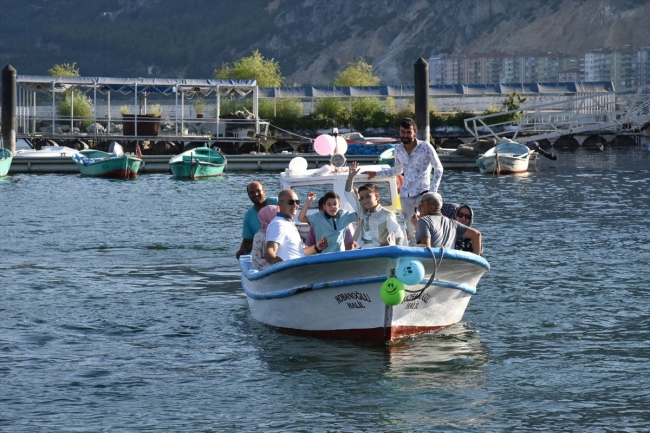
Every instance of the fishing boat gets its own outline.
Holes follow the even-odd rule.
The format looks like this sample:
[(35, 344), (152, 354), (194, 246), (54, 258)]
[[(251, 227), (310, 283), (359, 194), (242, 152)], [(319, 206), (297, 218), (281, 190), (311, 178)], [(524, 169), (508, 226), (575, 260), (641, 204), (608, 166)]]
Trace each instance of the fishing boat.
[(12, 162), (13, 156), (12, 152), (4, 148), (0, 147), (0, 177), (6, 176), (8, 172)]
[(197, 179), (201, 178), (221, 176), (226, 165), (227, 161), (225, 155), (218, 150), (213, 149), (206, 146), (193, 149), (186, 151), (172, 157), (169, 162), (170, 168), (174, 177), (181, 179)]
[[(250, 256), (241, 256), (242, 285), (247, 297), (251, 313), (255, 319), (271, 327), (294, 334), (324, 338), (359, 338), (388, 343), (398, 339), (418, 334), (437, 331), (460, 321), (482, 275), (490, 269), (488, 262), (478, 255), (456, 250), (402, 246), (388, 246), (379, 248), (361, 249), (314, 255), (274, 264), (260, 271), (253, 270)], [(341, 208), (353, 211), (352, 207), (345, 197), (344, 191), (348, 168), (325, 166), (318, 169), (288, 170), (280, 175), (281, 189), (293, 188), (300, 197), (312, 190), (321, 194), (327, 191), (335, 191), (341, 197)], [(389, 282), (400, 277), (405, 264), (420, 262), (422, 272), (415, 280), (404, 282), (405, 297), (390, 305), (383, 301), (382, 292)], [(380, 192), (380, 203), (386, 208), (399, 212), (396, 177), (375, 182)], [(363, 170), (378, 171), (389, 167), (383, 164), (364, 166), (355, 180), (358, 186), (369, 181)], [(297, 223), (301, 236), (308, 231), (308, 226)], [(308, 212), (317, 212), (316, 207)]]
[(476, 162), (481, 174), (506, 174), (527, 172), (530, 158), (534, 152), (527, 146), (508, 139), (503, 139), (494, 147), (488, 150), (482, 155), (477, 158)]
[(120, 179), (130, 179), (135, 178), (140, 167), (142, 159), (138, 157), (124, 153), (122, 148), (118, 143), (112, 142), (109, 148), (109, 152), (105, 152), (93, 149), (85, 149), (74, 155), (72, 158), (81, 174), (85, 176), (100, 177)]

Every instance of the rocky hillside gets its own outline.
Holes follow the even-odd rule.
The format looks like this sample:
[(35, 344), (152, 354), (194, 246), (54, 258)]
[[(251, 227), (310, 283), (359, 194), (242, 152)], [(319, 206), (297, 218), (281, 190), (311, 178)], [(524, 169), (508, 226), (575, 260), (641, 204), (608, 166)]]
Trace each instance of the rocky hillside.
[(466, 53), (496, 50), (511, 52), (527, 50), (561, 51), (577, 55), (595, 47), (633, 45), (638, 47), (650, 44), (650, 32), (645, 24), (650, 18), (650, 0), (411, 0), (328, 0), (189, 0), (185, 2), (162, 0), (4, 0), (0, 18), (0, 66), (10, 63), (22, 74), (44, 74), (55, 63), (76, 62), (83, 76), (142, 76), (207, 78), (224, 62), (231, 62), (259, 48), (265, 57), (278, 59), (287, 85), (323, 85), (331, 82), (337, 71), (344, 69), (348, 62), (362, 57), (371, 62), (384, 84), (405, 84), (412, 80), (412, 65), (419, 58), (438, 53)]

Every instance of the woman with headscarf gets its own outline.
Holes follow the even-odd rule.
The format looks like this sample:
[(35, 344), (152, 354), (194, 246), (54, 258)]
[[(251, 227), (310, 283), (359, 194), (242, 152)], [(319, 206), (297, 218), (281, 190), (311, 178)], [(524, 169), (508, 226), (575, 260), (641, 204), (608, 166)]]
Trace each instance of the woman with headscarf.
[(264, 258), (264, 252), (266, 245), (266, 231), (270, 223), (276, 216), (280, 209), (279, 206), (273, 205), (269, 205), (260, 209), (258, 213), (258, 217), (261, 223), (261, 229), (254, 235), (251, 257), (253, 269), (258, 270), (262, 270), (269, 266), (269, 264)]
[[(455, 213), (455, 220), (467, 226), (467, 227), (471, 227), (473, 220), (473, 211), (469, 205), (463, 205), (458, 207)], [(477, 252), (473, 250), (472, 242), (470, 239), (460, 236), (456, 239), (455, 249), (465, 251), (473, 252), (476, 254), (481, 255), (481, 251)]]

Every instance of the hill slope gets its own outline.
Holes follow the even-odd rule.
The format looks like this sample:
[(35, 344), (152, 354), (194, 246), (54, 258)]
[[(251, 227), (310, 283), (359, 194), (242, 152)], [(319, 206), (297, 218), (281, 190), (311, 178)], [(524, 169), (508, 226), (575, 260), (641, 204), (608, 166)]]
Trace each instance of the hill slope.
[(278, 60), (287, 84), (325, 85), (331, 82), (337, 71), (345, 69), (347, 62), (363, 57), (371, 63), (385, 84), (402, 84), (412, 81), (413, 64), (420, 56), (427, 58), (434, 53), (465, 53), (498, 50), (509, 52), (528, 50), (561, 51), (577, 55), (600, 46), (650, 45), (650, 32), (645, 24), (650, 18), (650, 0), (415, 0), (407, 3), (401, 0), (238, 0), (190, 0), (183, 2), (167, 0), (4, 0), (0, 20), (0, 66), (10, 63), (22, 74), (44, 74), (55, 63), (76, 62), (84, 76), (142, 76), (207, 78), (224, 62), (231, 62), (259, 48), (265, 57)]

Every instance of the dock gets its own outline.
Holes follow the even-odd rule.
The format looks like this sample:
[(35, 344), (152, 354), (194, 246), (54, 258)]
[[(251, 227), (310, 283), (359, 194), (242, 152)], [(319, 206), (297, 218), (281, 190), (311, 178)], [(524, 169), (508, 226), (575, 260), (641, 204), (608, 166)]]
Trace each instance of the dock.
[[(227, 162), (226, 171), (282, 171), (287, 168), (292, 159), (299, 156), (304, 157), (308, 162), (310, 168), (317, 168), (330, 163), (329, 157), (315, 154), (295, 153), (287, 154), (263, 154), (227, 155)], [(9, 175), (23, 173), (39, 174), (60, 173), (78, 174), (78, 169), (71, 157), (14, 157), (9, 171)], [(171, 173), (169, 166), (169, 161), (172, 155), (143, 155), (143, 161), (138, 174)], [(439, 156), (444, 169), (477, 169), (475, 159), (452, 154), (448, 155), (444, 154)], [(362, 164), (379, 164), (379, 155), (346, 155), (348, 162), (356, 161)]]

